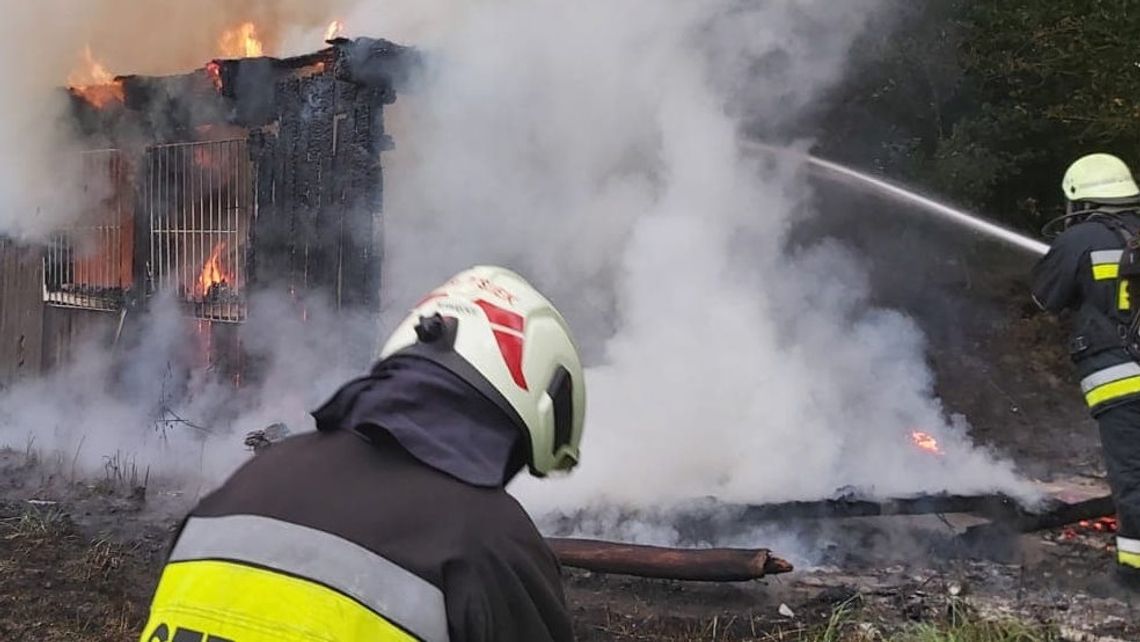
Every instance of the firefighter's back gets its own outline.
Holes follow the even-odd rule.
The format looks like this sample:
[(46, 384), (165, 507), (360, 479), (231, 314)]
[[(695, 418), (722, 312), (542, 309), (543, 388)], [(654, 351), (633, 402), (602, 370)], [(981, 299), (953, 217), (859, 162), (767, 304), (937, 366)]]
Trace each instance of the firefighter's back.
[(368, 442), (348, 430), (301, 435), (285, 440), (252, 459), (192, 511), (174, 545), (153, 603), (143, 642), (322, 640), (571, 639), (556, 562), (523, 509), (502, 489), (467, 485), (412, 458), (394, 439)]

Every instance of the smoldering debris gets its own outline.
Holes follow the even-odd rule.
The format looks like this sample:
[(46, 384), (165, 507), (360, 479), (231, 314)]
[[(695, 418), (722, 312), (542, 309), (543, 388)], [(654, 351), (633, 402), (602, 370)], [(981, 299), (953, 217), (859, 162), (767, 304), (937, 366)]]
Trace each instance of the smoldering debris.
[(263, 451), (291, 434), (286, 425), (280, 422), (277, 422), (265, 428), (247, 433), (243, 443), (250, 450), (256, 454)]
[[(372, 14), (362, 4), (345, 18), (349, 25), (390, 24), (400, 40), (425, 44), (433, 53), (415, 87), (388, 115), (396, 148), (387, 159), (385, 290), (390, 302), (411, 302), (419, 291), (470, 262), (502, 262), (532, 277), (567, 315), (588, 357), (589, 409), (580, 469), (565, 481), (517, 482), (513, 489), (535, 513), (611, 504), (642, 507), (709, 495), (728, 501), (761, 502), (819, 498), (844, 485), (870, 489), (880, 498), (915, 492), (1028, 492), (1008, 462), (972, 444), (966, 418), (955, 418), (935, 399), (922, 330), (904, 314), (872, 306), (863, 257), (834, 238), (787, 250), (787, 231), (817, 214), (804, 167), (793, 159), (762, 162), (741, 151), (746, 122), (793, 123), (843, 72), (846, 49), (878, 3), (744, 3), (718, 1), (695, 4), (664, 2), (606, 3), (498, 2), (434, 14), (450, 2), (419, 8), (393, 1)], [(942, 445), (938, 456), (916, 448), (909, 435), (924, 431)]]

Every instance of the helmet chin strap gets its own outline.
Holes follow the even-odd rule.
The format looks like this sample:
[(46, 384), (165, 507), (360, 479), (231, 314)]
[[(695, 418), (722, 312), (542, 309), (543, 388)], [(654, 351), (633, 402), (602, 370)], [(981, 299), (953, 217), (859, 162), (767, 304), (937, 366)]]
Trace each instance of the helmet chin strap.
[(1066, 200), (1065, 213), (1048, 221), (1041, 229), (1040, 233), (1042, 237), (1049, 239), (1053, 238), (1073, 225), (1083, 221), (1094, 212), (1092, 204), (1086, 201), (1076, 201)]
[(1066, 201), (1066, 211), (1063, 228), (1066, 229), (1077, 223), (1081, 222), (1090, 214), (1093, 209), (1093, 205), (1086, 201)]
[(1072, 201), (1066, 200), (1066, 213), (1049, 221), (1041, 228), (1041, 235), (1046, 238), (1053, 238), (1061, 231), (1065, 230), (1072, 226), (1085, 221), (1096, 215), (1109, 215), (1140, 210), (1140, 201), (1132, 201), (1116, 203), (1101, 203), (1090, 201)]

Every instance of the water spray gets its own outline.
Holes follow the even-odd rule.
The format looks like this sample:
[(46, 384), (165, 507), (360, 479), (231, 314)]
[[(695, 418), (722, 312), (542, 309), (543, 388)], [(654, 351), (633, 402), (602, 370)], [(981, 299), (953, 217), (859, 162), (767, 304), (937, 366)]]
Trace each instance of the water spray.
[(886, 181), (833, 162), (825, 160), (797, 150), (760, 143), (748, 143), (748, 146), (772, 153), (796, 156), (835, 179), (853, 181), (864, 187), (869, 187), (882, 194), (918, 207), (923, 210), (940, 216), (945, 219), (1041, 257), (1048, 252), (1050, 245), (999, 225), (978, 216), (942, 203)]

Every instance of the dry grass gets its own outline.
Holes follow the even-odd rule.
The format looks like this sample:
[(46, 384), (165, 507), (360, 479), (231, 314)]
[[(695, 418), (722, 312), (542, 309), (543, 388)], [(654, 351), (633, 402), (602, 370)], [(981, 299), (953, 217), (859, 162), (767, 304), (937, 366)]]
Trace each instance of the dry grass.
[(76, 528), (70, 519), (54, 505), (0, 504), (0, 640), (73, 641), (114, 641), (134, 639), (145, 615), (146, 578), (150, 572), (139, 556), (132, 556), (132, 550), (107, 539), (88, 540)]
[(823, 621), (809, 622), (791, 621), (780, 625), (758, 617), (750, 619), (748, 615), (714, 617), (694, 622), (641, 621), (617, 616), (593, 627), (588, 640), (695, 642), (1015, 642), (1053, 642), (1061, 638), (1051, 629), (1015, 621), (997, 621), (968, 618), (964, 608), (950, 607), (948, 617), (942, 622), (917, 623), (886, 632), (875, 624), (873, 614), (863, 613), (860, 599), (856, 597), (835, 606)]

